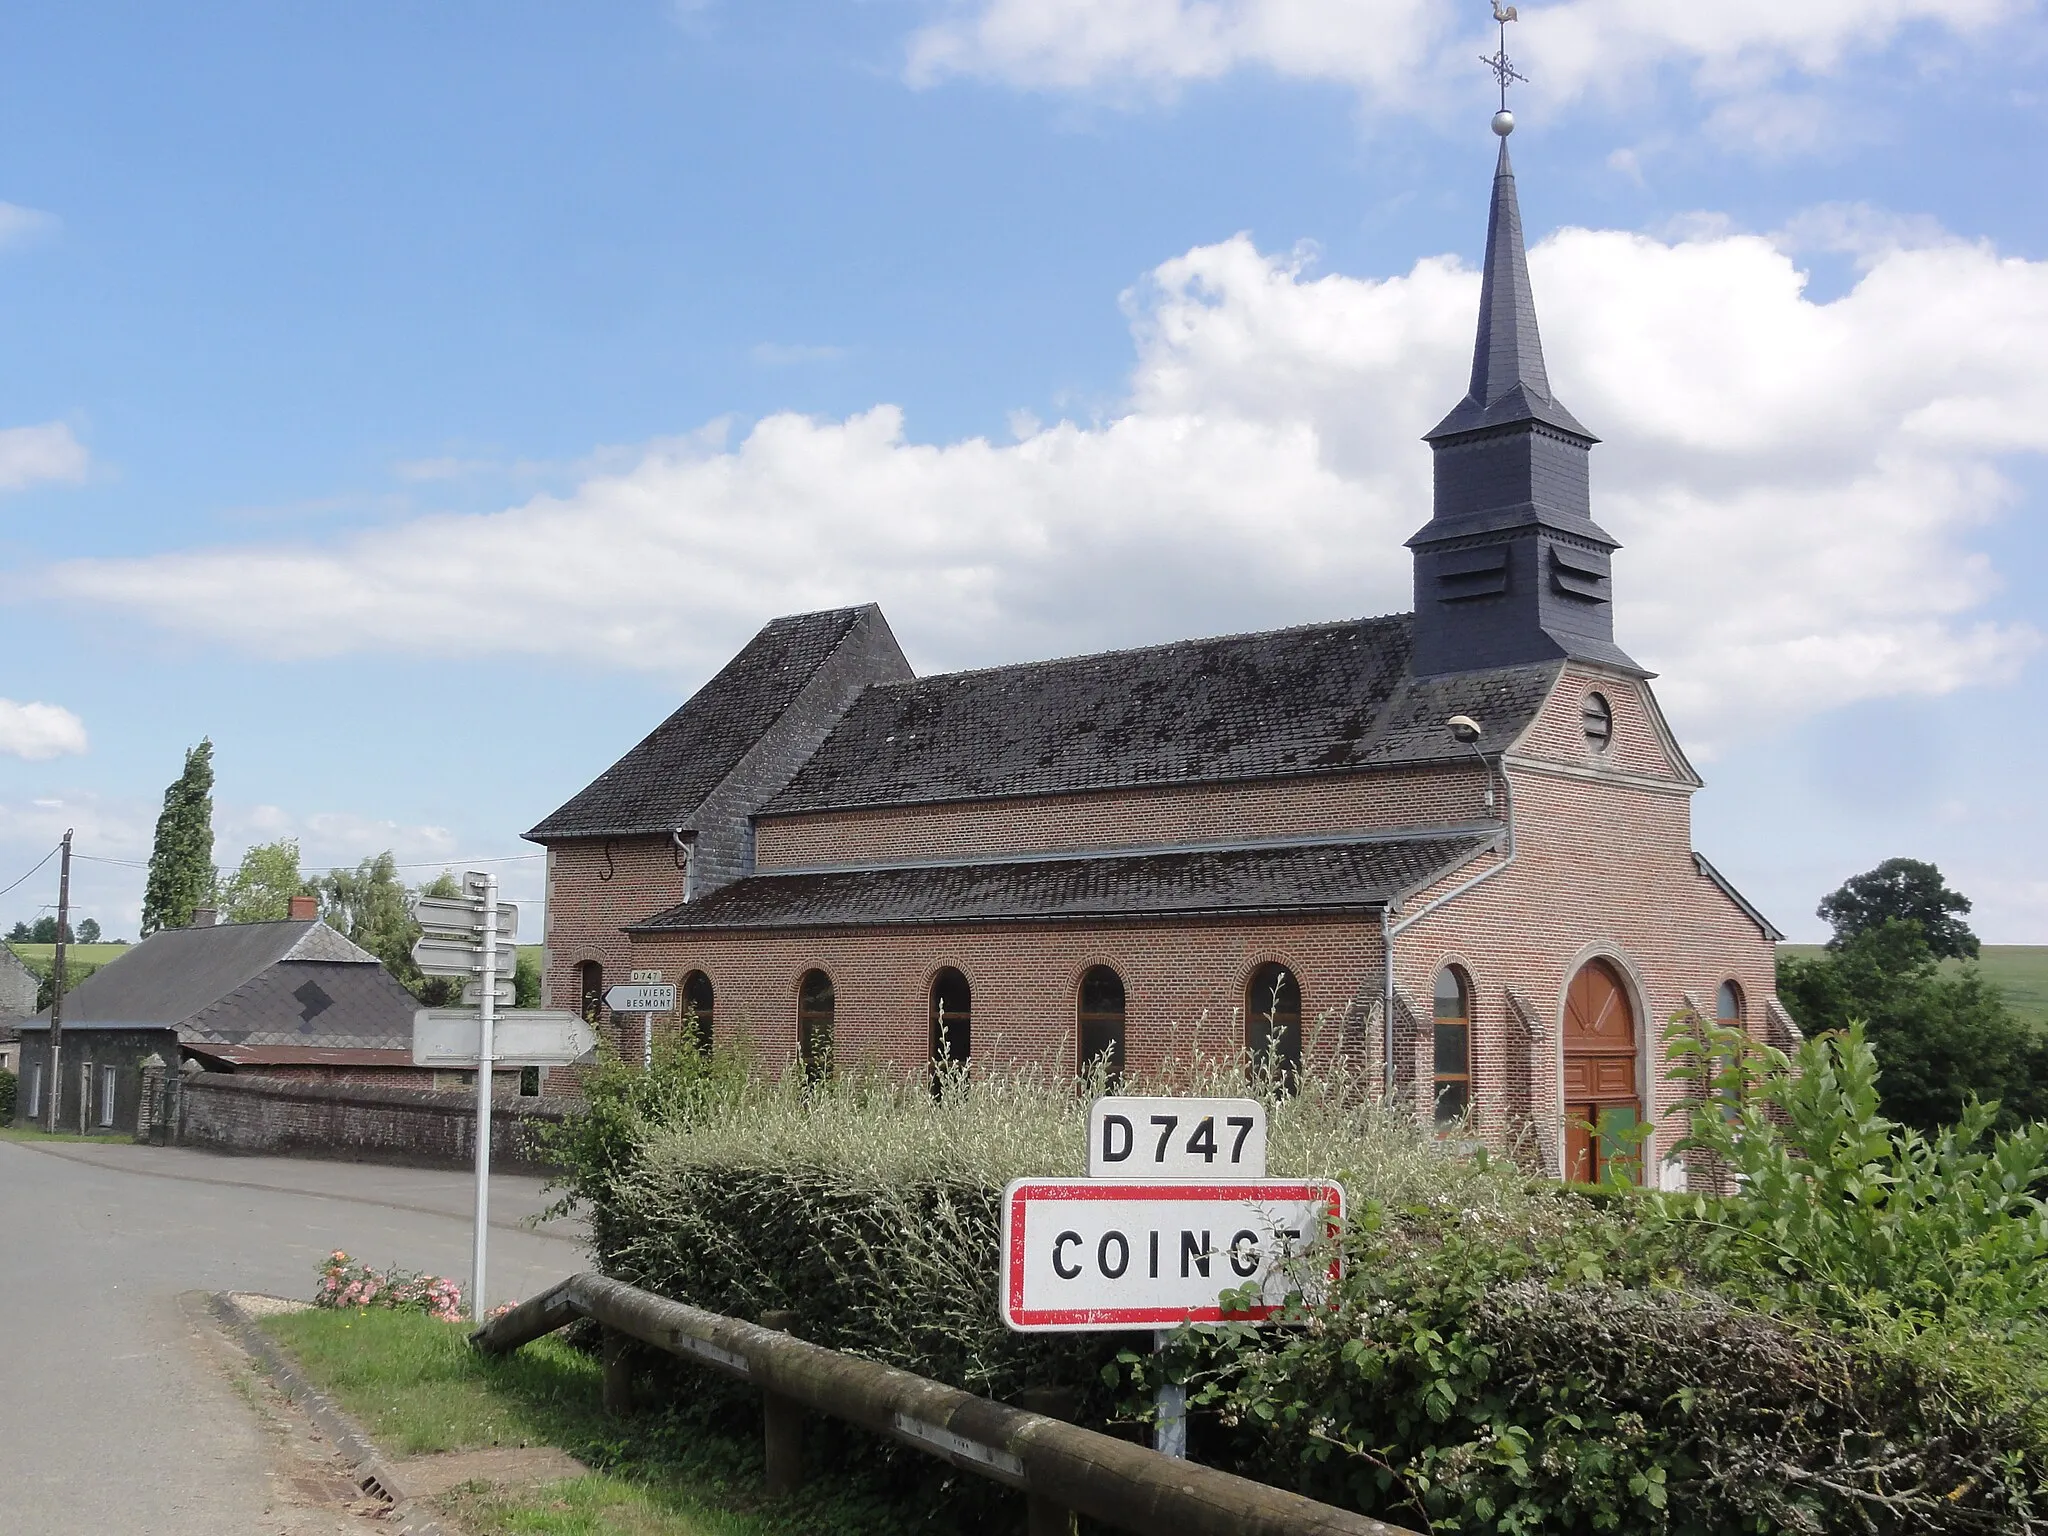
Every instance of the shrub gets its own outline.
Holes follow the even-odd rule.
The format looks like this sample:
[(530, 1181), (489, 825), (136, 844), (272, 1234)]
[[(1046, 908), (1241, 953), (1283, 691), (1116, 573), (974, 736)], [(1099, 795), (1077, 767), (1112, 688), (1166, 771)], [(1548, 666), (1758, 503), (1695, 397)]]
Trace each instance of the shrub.
[(464, 1319), (462, 1288), (456, 1280), (408, 1271), (393, 1267), (378, 1271), (356, 1261), (338, 1249), (322, 1265), (314, 1297), (315, 1306), (337, 1310), (368, 1308), (421, 1312), (443, 1322), (459, 1322)]
[(0, 1070), (0, 1124), (6, 1124), (14, 1119), (18, 1087), (18, 1080), (16, 1074), (10, 1071)]

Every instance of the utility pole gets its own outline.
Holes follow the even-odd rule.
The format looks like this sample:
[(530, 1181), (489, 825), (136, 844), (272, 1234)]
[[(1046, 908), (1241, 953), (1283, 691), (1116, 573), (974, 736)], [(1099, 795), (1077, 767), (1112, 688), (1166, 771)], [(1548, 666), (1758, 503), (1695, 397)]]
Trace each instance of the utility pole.
[(487, 1317), (486, 1272), (489, 1209), (488, 1183), (491, 1163), (493, 1049), (494, 1045), (497, 971), (498, 903), (496, 874), (486, 874), (481, 881), (481, 988), (479, 1024), (475, 1153), (475, 1199), (471, 1304), (472, 1322), (481, 1327)]
[(52, 978), (53, 985), (49, 1037), (49, 1096), (47, 1129), (52, 1134), (58, 1133), (62, 1080), (60, 1065), (62, 1007), (66, 981), (66, 941), (68, 926), (68, 893), (73, 831), (67, 828), (61, 841), (60, 884)]

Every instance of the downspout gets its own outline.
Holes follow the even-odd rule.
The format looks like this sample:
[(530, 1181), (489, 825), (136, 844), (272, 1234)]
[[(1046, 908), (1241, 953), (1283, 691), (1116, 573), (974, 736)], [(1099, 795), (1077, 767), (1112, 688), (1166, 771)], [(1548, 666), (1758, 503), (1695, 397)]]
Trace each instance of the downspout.
[(1396, 1038), (1394, 1018), (1395, 973), (1392, 944), (1391, 905), (1383, 904), (1380, 910), (1380, 921), (1383, 957), (1382, 1000), (1383, 1034), (1383, 1097), (1391, 1103), (1395, 1087)]
[[(1506, 836), (1506, 854), (1499, 862), (1430, 902), (1391, 926), (1390, 934), (1399, 934), (1435, 911), (1497, 876), (1515, 862), (1516, 850), (1513, 791), (1511, 781), (1503, 766), (1500, 777), (1504, 802), (1504, 820)], [(1392, 996), (1391, 953), (1388, 949), (1388, 998)], [(1489, 787), (1491, 778), (1491, 768), (1489, 764)]]

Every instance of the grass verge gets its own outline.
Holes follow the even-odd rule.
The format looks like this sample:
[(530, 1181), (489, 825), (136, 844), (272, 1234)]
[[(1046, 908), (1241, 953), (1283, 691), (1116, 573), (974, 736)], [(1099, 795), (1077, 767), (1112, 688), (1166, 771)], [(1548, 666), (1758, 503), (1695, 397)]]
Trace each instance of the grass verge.
[(415, 1312), (317, 1310), (262, 1319), (260, 1325), (394, 1457), (509, 1446), (553, 1445), (595, 1469), (590, 1476), (534, 1488), (461, 1487), (440, 1500), (442, 1512), (479, 1536), (540, 1532), (550, 1536), (820, 1536), (824, 1532), (885, 1533), (906, 1528), (893, 1512), (820, 1482), (789, 1501), (769, 1502), (762, 1487), (758, 1413), (728, 1414), (721, 1425), (682, 1410), (653, 1410), (621, 1420), (603, 1413), (599, 1363), (555, 1335), (503, 1358), (480, 1357), (467, 1345), (467, 1326), (441, 1323)]
[(22, 1124), (0, 1124), (0, 1140), (23, 1142), (68, 1142), (79, 1143), (96, 1142), (109, 1143), (130, 1141), (128, 1136), (107, 1132), (96, 1135), (69, 1133), (50, 1133)]

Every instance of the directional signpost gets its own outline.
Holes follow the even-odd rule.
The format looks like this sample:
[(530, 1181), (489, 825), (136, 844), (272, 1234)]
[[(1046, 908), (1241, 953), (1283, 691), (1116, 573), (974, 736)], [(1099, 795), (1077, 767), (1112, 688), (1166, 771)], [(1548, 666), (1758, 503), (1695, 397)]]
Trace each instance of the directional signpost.
[[(492, 1057), (496, 1064), (522, 1067), (567, 1065), (588, 1055), (596, 1048), (596, 1033), (575, 1013), (551, 1010), (524, 1010), (501, 1015), (494, 1022)], [(479, 1065), (479, 1014), (471, 1009), (417, 1010), (412, 1050), (414, 1064), (421, 1067), (472, 1068)]]
[[(1256, 1100), (1106, 1096), (1090, 1106), (1088, 1179), (1018, 1179), (1005, 1188), (999, 1300), (1006, 1324), (1017, 1331), (1099, 1331), (1155, 1328), (1155, 1345), (1162, 1348), (1170, 1328), (1187, 1322), (1261, 1322), (1277, 1311), (1290, 1291), (1338, 1278), (1335, 1257), (1323, 1277), (1301, 1273), (1300, 1256), (1320, 1239), (1337, 1237), (1344, 1214), (1344, 1190), (1332, 1181), (1266, 1179), (1266, 1111)], [(1169, 1383), (1160, 1387), (1154, 1448), (1171, 1455), (1186, 1456), (1185, 1388)], [(1222, 1294), (1251, 1287), (1251, 1305), (1224, 1311)]]
[[(473, 1320), (481, 1324), (485, 1316), (492, 1079), (497, 1007), (516, 966), (517, 907), (498, 902), (495, 874), (465, 873), (462, 898), (421, 898), (413, 912), (423, 931), (412, 955), (424, 974), (462, 977), (467, 998), (473, 990), (479, 1004), (476, 1014), (455, 1015), (473, 1043), (461, 1065), (475, 1065), (477, 1096), (475, 1147), (476, 1178), (471, 1305)], [(423, 1027), (429, 1049), (435, 1044), (435, 1010), (425, 1010), (415, 1017), (415, 1060), (421, 1058)]]
[[(643, 1035), (643, 1066), (652, 1069), (652, 1015), (672, 1011), (675, 1006), (677, 989), (674, 984), (659, 983), (660, 972), (636, 972), (633, 984), (615, 985), (606, 990), (605, 1003), (614, 1013), (638, 1013), (642, 1015)], [(656, 980), (640, 981), (642, 975), (651, 975)]]

